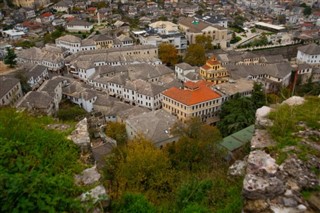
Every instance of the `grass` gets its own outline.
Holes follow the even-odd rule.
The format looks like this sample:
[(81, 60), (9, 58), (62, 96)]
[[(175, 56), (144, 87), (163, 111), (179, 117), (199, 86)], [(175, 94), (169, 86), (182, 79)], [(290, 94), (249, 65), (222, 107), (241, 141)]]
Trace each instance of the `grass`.
[(281, 153), (284, 148), (290, 146), (296, 146), (295, 152), (301, 160), (306, 159), (308, 154), (318, 154), (312, 149), (301, 143), (301, 139), (293, 134), (305, 128), (298, 123), (304, 122), (307, 128), (316, 129), (320, 129), (320, 98), (316, 97), (306, 97), (306, 100), (304, 104), (297, 106), (280, 105), (276, 110), (270, 113), (269, 118), (275, 123), (268, 130), (272, 137), (277, 143), (276, 147), (270, 152), (274, 152), (278, 153), (279, 161), (281, 162), (286, 159), (286, 154)]

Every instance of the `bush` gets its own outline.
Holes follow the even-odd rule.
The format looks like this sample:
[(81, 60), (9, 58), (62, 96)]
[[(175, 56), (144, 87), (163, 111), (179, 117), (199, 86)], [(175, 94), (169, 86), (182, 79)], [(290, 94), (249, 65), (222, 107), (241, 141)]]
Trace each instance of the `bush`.
[(68, 102), (69, 103), (62, 103), (60, 108), (57, 114), (57, 118), (63, 121), (77, 121), (79, 120), (87, 114), (87, 112), (79, 106)]

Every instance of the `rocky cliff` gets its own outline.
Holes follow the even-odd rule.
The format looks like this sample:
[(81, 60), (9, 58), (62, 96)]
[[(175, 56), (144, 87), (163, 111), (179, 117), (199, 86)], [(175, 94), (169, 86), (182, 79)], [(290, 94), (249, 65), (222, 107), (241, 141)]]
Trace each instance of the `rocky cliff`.
[[(320, 212), (320, 181), (319, 177), (320, 171), (320, 105), (319, 98), (306, 99), (299, 97), (292, 97), (281, 104), (272, 108), (265, 106), (257, 110), (256, 115), (255, 133), (251, 141), (251, 152), (244, 161), (237, 161), (230, 169), (230, 174), (240, 174), (241, 168), (244, 173), (243, 189), (244, 205), (243, 212), (248, 213), (270, 213)], [(302, 117), (304, 113), (311, 118), (312, 122), (307, 118)]]

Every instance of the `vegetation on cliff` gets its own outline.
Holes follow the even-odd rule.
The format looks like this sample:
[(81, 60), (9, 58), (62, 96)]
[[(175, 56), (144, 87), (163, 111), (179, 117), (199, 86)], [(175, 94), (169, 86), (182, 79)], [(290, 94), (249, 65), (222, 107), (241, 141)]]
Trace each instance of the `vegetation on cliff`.
[(15, 109), (0, 108), (0, 186), (1, 190), (0, 197), (0, 206), (1, 212), (77, 212), (81, 209), (80, 202), (75, 199), (81, 192), (81, 189), (74, 184), (74, 174), (80, 172), (82, 167), (78, 161), (79, 155), (77, 147), (70, 141), (65, 136), (70, 133), (70, 129), (60, 132), (48, 129), (48, 125), (54, 123), (53, 119), (46, 117), (33, 117), (21, 112), (16, 112)]

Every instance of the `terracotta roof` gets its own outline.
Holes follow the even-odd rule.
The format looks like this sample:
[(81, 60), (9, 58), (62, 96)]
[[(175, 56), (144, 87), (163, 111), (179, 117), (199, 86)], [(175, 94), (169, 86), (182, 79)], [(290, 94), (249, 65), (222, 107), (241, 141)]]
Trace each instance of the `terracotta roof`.
[(188, 106), (193, 105), (207, 101), (209, 101), (215, 99), (222, 97), (221, 96), (210, 88), (213, 84), (214, 83), (210, 83), (203, 81), (199, 81), (195, 83), (192, 83), (188, 82), (184, 84), (187, 86), (192, 86), (193, 88), (198, 85), (198, 88), (193, 90), (183, 89), (179, 89), (175, 87), (171, 88), (164, 92), (163, 91), (163, 95), (164, 95)]
[(52, 13), (48, 12), (44, 13), (40, 16), (43, 17), (49, 17), (53, 15)]
[(219, 61), (209, 60), (206, 62), (211, 65), (216, 65), (220, 64)]
[(212, 68), (206, 64), (201, 67), (206, 70), (208, 70)]

